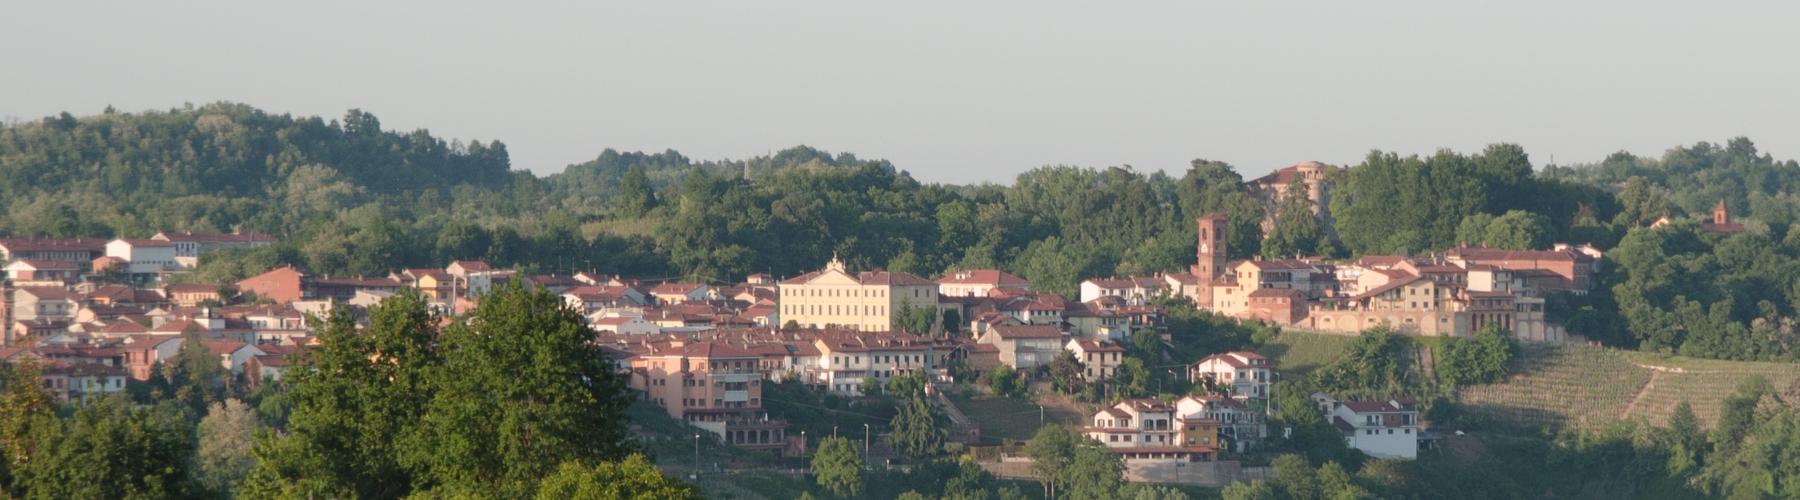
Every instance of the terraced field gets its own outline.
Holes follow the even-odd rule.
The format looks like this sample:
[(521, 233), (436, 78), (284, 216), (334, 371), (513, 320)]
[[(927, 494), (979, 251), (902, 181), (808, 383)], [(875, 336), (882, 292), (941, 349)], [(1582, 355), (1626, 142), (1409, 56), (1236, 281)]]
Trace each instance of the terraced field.
[(1675, 405), (1687, 400), (1705, 426), (1717, 418), (1720, 402), (1741, 382), (1754, 376), (1764, 376), (1777, 391), (1785, 392), (1800, 381), (1800, 364), (1741, 362), (1694, 359), (1576, 345), (1527, 345), (1514, 374), (1504, 383), (1462, 389), (1460, 395), (1466, 413), (1518, 424), (1592, 428), (1628, 418), (1641, 418), (1655, 424), (1664, 424)]

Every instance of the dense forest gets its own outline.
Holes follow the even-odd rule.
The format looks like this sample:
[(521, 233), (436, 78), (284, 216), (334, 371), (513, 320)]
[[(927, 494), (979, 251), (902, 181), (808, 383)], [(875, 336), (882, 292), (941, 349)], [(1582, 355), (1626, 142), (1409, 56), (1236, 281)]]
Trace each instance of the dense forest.
[[(1531, 249), (1555, 242), (1591, 243), (1610, 252), (1594, 294), (1556, 299), (1552, 309), (1575, 333), (1615, 345), (1734, 359), (1796, 359), (1793, 319), (1800, 308), (1800, 230), (1800, 164), (1758, 152), (1748, 138), (1672, 148), (1656, 159), (1620, 153), (1592, 165), (1536, 165), (1517, 145), (1497, 144), (1472, 154), (1443, 150), (1424, 156), (1377, 151), (1336, 174), (1332, 203), (1335, 228), (1318, 225), (1304, 199), (1275, 207), (1275, 229), (1265, 236), (1259, 225), (1264, 210), (1233, 165), (1197, 158), (1178, 175), (1117, 167), (1044, 166), (1021, 174), (1009, 185), (956, 186), (921, 182), (891, 163), (801, 146), (742, 160), (692, 160), (672, 150), (653, 154), (611, 151), (543, 178), (512, 168), (502, 143), (447, 141), (424, 131), (384, 131), (374, 115), (353, 109), (340, 120), (269, 114), (242, 104), (221, 103), (148, 112), (52, 117), (0, 127), (0, 233), (12, 235), (144, 237), (159, 230), (258, 231), (279, 236), (279, 245), (212, 259), (188, 279), (223, 283), (287, 262), (321, 273), (370, 275), (472, 257), (543, 274), (588, 271), (725, 282), (759, 271), (783, 277), (815, 269), (835, 252), (856, 268), (886, 268), (932, 276), (951, 268), (998, 267), (1025, 276), (1041, 289), (1072, 294), (1080, 278), (1182, 270), (1193, 262), (1194, 216), (1225, 213), (1232, 258), (1313, 254), (1344, 257), (1384, 253), (1426, 254), (1462, 244)], [(1707, 214), (1721, 199), (1745, 225), (1745, 233), (1717, 236), (1684, 221)], [(1664, 215), (1678, 223), (1650, 230)]]

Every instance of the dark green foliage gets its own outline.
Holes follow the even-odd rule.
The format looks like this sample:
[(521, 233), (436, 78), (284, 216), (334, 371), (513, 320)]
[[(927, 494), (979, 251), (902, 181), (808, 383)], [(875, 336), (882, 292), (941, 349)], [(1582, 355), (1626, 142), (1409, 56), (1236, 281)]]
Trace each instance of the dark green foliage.
[(1048, 368), (1049, 377), (1054, 389), (1065, 394), (1073, 394), (1078, 393), (1084, 388), (1083, 371), (1084, 367), (1071, 351), (1063, 351), (1053, 359)]
[(1489, 325), (1471, 339), (1444, 338), (1434, 356), (1433, 370), (1440, 382), (1451, 387), (1466, 385), (1494, 383), (1504, 380), (1511, 362), (1518, 354), (1519, 347), (1509, 334), (1494, 325)]
[(257, 465), (240, 494), (256, 498), (310, 496), (400, 497), (412, 493), (438, 493), (454, 496), (471, 492), (511, 497), (531, 496), (540, 480), (564, 462), (597, 464), (625, 457), (633, 449), (623, 424), (628, 397), (608, 361), (590, 344), (591, 334), (578, 314), (566, 308), (559, 298), (541, 290), (528, 291), (517, 280), (493, 290), (467, 319), (440, 330), (437, 319), (414, 292), (402, 292), (370, 310), (368, 328), (358, 332), (345, 314), (334, 314), (320, 333), (321, 347), (308, 351), (303, 366), (290, 375), (293, 403), (288, 436), (267, 438), (256, 447)]
[(1307, 196), (1307, 185), (1303, 182), (1294, 182), (1289, 184), (1276, 211), (1273, 230), (1262, 243), (1261, 254), (1266, 258), (1276, 259), (1320, 255), (1330, 248), (1320, 248), (1320, 242), (1328, 242), (1312, 202)]
[(619, 215), (627, 217), (642, 216), (655, 207), (656, 199), (644, 169), (640, 167), (633, 167), (625, 172), (618, 185), (618, 192), (614, 199), (613, 208)]
[(823, 488), (840, 497), (854, 497), (864, 490), (864, 478), (862, 452), (852, 445), (848, 439), (840, 437), (824, 438), (812, 460), (812, 472), (818, 485)]
[(35, 428), (32, 439), (37, 451), (30, 463), (13, 471), (20, 498), (178, 498), (201, 496), (202, 488), (193, 478), (194, 429), (183, 412), (175, 406), (135, 409), (123, 396), (101, 398), (80, 409), (70, 418)]
[(1005, 396), (1021, 397), (1027, 389), (1023, 375), (1005, 364), (999, 364), (988, 372), (982, 374), (980, 382), (993, 390), (995, 394)]
[(566, 307), (560, 298), (542, 290), (530, 291), (516, 280), (485, 295), (467, 322), (452, 323), (439, 341), (444, 363), (429, 370), (435, 391), (407, 444), (400, 451), (402, 463), (419, 472), (414, 481), (522, 496), (534, 490), (536, 481), (566, 459), (590, 463), (621, 459), (633, 450), (623, 422), (628, 398), (622, 381), (602, 353), (590, 343), (592, 335), (580, 314)]
[(937, 457), (943, 453), (947, 432), (944, 424), (945, 418), (940, 411), (924, 394), (922, 390), (913, 390), (904, 395), (904, 402), (900, 405), (899, 412), (890, 422), (891, 438), (897, 449), (908, 459), (915, 462)]
[(1409, 385), (1411, 373), (1409, 360), (1413, 359), (1411, 342), (1405, 337), (1395, 333), (1384, 325), (1364, 331), (1346, 350), (1343, 358), (1316, 371), (1313, 375), (1313, 382), (1319, 389), (1341, 398), (1357, 395), (1400, 395), (1406, 392)]
[(588, 466), (572, 461), (563, 463), (547, 476), (537, 488), (536, 498), (546, 500), (579, 499), (656, 500), (698, 500), (703, 498), (691, 485), (665, 476), (643, 455), (632, 455), (624, 460)]

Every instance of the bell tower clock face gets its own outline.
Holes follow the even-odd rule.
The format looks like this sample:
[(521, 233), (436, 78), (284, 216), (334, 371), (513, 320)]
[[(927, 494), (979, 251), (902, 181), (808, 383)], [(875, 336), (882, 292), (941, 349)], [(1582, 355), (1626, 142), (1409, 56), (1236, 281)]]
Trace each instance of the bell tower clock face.
[(1206, 244), (1200, 244), (1199, 249), (1200, 253), (1209, 253), (1210, 251), (1209, 246)]

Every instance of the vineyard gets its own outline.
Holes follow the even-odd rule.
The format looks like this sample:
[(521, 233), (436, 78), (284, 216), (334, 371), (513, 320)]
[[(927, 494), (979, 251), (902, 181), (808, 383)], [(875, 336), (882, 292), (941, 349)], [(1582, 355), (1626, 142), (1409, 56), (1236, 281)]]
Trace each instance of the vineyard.
[(1577, 345), (1527, 345), (1513, 372), (1505, 383), (1465, 388), (1459, 392), (1463, 408), (1471, 417), (1489, 418), (1518, 425), (1591, 428), (1628, 418), (1640, 418), (1659, 425), (1665, 423), (1674, 406), (1686, 400), (1706, 426), (1718, 417), (1720, 402), (1742, 382), (1757, 375), (1766, 378), (1777, 391), (1785, 393), (1800, 380), (1800, 365), (1777, 363), (1743, 362), (1695, 359)]

